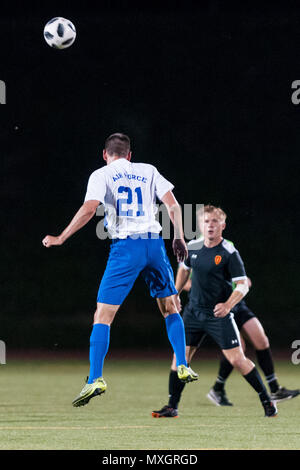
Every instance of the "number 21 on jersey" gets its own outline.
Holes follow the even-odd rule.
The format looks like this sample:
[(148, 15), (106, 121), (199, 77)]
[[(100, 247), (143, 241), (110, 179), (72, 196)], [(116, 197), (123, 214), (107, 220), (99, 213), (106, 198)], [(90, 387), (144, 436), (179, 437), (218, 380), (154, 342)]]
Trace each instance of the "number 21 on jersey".
[[(126, 216), (131, 217), (136, 216), (136, 217), (145, 215), (143, 208), (143, 204), (142, 193), (141, 187), (136, 187), (133, 194), (131, 187), (121, 186), (117, 189), (119, 194), (123, 194), (123, 193), (127, 194), (127, 198), (119, 198), (117, 201), (117, 216)], [(129, 205), (133, 203), (133, 197), (137, 198), (138, 209), (135, 215), (132, 209), (124, 210), (122, 209), (122, 205), (125, 204)]]

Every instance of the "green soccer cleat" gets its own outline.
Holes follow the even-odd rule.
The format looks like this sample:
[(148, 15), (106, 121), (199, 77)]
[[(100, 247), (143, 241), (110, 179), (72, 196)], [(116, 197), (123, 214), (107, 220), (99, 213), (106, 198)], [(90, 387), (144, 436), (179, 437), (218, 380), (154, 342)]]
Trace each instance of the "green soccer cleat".
[(92, 384), (90, 384), (86, 383), (79, 395), (73, 400), (72, 405), (75, 407), (79, 407), (88, 404), (89, 400), (94, 397), (100, 395), (106, 391), (107, 385), (103, 378), (101, 377), (96, 379), (95, 379)]
[(187, 383), (192, 382), (198, 380), (198, 374), (195, 373), (191, 368), (184, 365), (179, 365), (177, 368), (177, 373), (178, 377), (182, 382)]

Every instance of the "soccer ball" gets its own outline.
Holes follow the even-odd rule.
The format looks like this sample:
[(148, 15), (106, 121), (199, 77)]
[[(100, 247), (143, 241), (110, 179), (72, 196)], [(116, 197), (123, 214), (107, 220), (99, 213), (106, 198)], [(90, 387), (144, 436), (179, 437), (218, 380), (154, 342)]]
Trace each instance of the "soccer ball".
[(75, 40), (76, 36), (76, 30), (74, 24), (70, 20), (60, 17), (56, 17), (47, 22), (44, 29), (44, 37), (48, 45), (54, 48), (59, 49), (63, 49), (67, 48), (71, 46)]

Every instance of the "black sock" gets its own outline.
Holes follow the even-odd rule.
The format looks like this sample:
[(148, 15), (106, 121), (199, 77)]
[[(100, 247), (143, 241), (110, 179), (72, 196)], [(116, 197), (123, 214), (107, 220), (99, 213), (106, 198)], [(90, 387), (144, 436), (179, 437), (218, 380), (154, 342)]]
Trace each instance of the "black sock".
[(229, 361), (228, 361), (224, 355), (222, 355), (220, 362), (218, 376), (214, 385), (213, 388), (216, 391), (220, 391), (224, 390), (225, 383), (228, 377), (232, 371), (233, 367)]
[(259, 395), (260, 398), (262, 402), (265, 401), (270, 401), (270, 398), (264, 385), (259, 373), (256, 368), (255, 366), (249, 373), (243, 376), (247, 381)]
[(279, 385), (277, 381), (277, 378), (274, 371), (274, 366), (271, 352), (270, 348), (266, 348), (268, 349), (260, 350), (256, 350), (256, 354), (258, 362), (258, 363), (263, 371), (270, 389), (271, 393), (274, 393), (279, 389)]
[(169, 380), (169, 401), (168, 406), (173, 407), (171, 408), (177, 409), (181, 396), (181, 394), (185, 386), (185, 383), (183, 382), (178, 378), (177, 371), (172, 370), (170, 371)]

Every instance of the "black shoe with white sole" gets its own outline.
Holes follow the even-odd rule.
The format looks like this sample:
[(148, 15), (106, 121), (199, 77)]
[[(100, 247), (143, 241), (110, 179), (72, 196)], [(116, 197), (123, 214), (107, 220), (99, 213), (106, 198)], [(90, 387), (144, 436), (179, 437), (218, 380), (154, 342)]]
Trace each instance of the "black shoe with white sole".
[(233, 406), (233, 403), (230, 402), (227, 397), (226, 394), (225, 390), (216, 391), (212, 388), (207, 395), (207, 398), (215, 404), (215, 405), (220, 406)]

